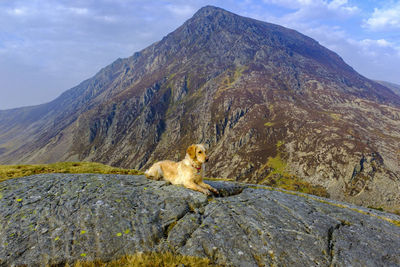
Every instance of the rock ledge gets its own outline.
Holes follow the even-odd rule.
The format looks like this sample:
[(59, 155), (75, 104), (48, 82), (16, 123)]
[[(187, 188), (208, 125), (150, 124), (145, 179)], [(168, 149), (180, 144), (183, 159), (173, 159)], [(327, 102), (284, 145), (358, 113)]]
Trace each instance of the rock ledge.
[(216, 263), (237, 266), (267, 266), (271, 265), (306, 266), (320, 265), (325, 266), (400, 266), (400, 227), (391, 222), (400, 221), (400, 217), (392, 214), (370, 211), (357, 207), (313, 196), (294, 194), (225, 182), (208, 182), (223, 192), (223, 197), (207, 198), (203, 194), (162, 182), (148, 180), (143, 176), (84, 174), (43, 174), (23, 178), (13, 179), (0, 183), (0, 266), (19, 265), (35, 265), (71, 263), (79, 259), (89, 260), (100, 259), (105, 261), (141, 251), (172, 251), (176, 253), (210, 258)]

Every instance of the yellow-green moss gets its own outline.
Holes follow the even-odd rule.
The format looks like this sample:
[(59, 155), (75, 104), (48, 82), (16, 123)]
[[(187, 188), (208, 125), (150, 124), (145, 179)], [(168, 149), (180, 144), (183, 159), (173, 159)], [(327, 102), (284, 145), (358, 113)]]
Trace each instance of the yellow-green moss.
[(0, 165), (0, 182), (8, 179), (27, 176), (36, 174), (47, 173), (89, 173), (112, 174), (128, 174), (132, 175), (143, 174), (137, 170), (129, 169), (125, 169), (117, 168), (106, 165), (100, 163), (90, 162), (58, 162), (60, 163), (46, 164), (22, 165)]
[(341, 115), (336, 113), (330, 113), (330, 117), (335, 120), (337, 121), (341, 119)]
[(226, 71), (220, 76), (221, 78), (220, 83), (220, 87), (215, 97), (217, 98), (225, 91), (233, 86), (240, 78), (243, 74), (244, 71), (248, 69), (248, 67), (246, 66), (237, 66), (234, 70), (230, 69)]
[(272, 173), (286, 174), (285, 171), (287, 165), (285, 161), (283, 161), (279, 153), (278, 154), (276, 157), (269, 157), (267, 164), (267, 165), (273, 169)]
[(281, 140), (279, 140), (276, 145), (278, 147), (276, 148), (280, 148), (283, 144), (284, 146), (285, 142)]
[(224, 181), (231, 182), (236, 180), (229, 178), (216, 178), (208, 177), (204, 177), (205, 180), (216, 181)]
[[(133, 255), (129, 255), (125, 256), (113, 261), (109, 262), (103, 262), (98, 260), (94, 261), (79, 261), (72, 266), (79, 267), (91, 267), (98, 266), (102, 267), (107, 266), (113, 267), (120, 266), (129, 266), (133, 267), (140, 266), (185, 266), (198, 267), (219, 266), (223, 266), (221, 265), (212, 264), (210, 260), (206, 258), (204, 258), (174, 254), (169, 252), (165, 253), (160, 253), (153, 252), (149, 253), (137, 253)], [(87, 253), (82, 253), (81, 256), (85, 257)]]
[(276, 145), (278, 151), (276, 157), (269, 157), (267, 163), (265, 164), (265, 168), (269, 168), (270, 170), (269, 174), (259, 183), (288, 190), (296, 191), (304, 193), (311, 194), (324, 197), (329, 197), (329, 195), (325, 188), (317, 185), (313, 185), (286, 171), (287, 166), (287, 162), (282, 158), (281, 153), (279, 149), (284, 143), (285, 141), (279, 140)]
[(177, 223), (177, 221), (173, 221), (168, 227), (167, 229), (167, 233), (168, 233), (174, 228)]

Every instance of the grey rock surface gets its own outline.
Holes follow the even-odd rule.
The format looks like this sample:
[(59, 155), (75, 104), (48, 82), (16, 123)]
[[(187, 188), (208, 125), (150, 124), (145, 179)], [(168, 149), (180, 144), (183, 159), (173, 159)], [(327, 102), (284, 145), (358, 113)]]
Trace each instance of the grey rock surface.
[(400, 266), (400, 227), (396, 225), (400, 220), (400, 216), (384, 213), (308, 195), (219, 181), (206, 181), (222, 192), (220, 197), (207, 197), (200, 193), (159, 181), (151, 181), (142, 176), (86, 174), (43, 174), (22, 178), (13, 179), (0, 183), (0, 266), (25, 265), (32, 266), (50, 264), (72, 263), (77, 260), (89, 260), (100, 259), (105, 261), (142, 251), (171, 251), (175, 253), (211, 258), (214, 263), (232, 266)]

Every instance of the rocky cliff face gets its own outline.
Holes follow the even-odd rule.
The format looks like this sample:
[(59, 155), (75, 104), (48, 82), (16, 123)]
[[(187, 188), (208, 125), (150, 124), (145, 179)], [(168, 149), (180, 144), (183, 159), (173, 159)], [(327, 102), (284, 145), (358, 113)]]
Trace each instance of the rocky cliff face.
[(126, 59), (119, 59), (92, 78), (67, 92), (51, 103), (41, 106), (0, 112), (0, 163), (29, 162), (48, 162), (66, 160), (91, 160), (124, 167), (143, 169), (159, 159), (183, 159), (186, 148), (193, 143), (207, 143), (210, 147), (210, 160), (207, 171), (208, 176), (233, 178), (240, 181), (269, 184), (284, 177), (296, 177), (326, 188), (333, 198), (368, 206), (382, 207), (393, 211), (400, 206), (400, 141), (400, 98), (387, 88), (358, 74), (337, 55), (310, 38), (297, 32), (280, 26), (245, 18), (215, 7), (204, 7), (179, 28), (156, 43)]
[(214, 263), (233, 266), (400, 266), (400, 216), (380, 212), (312, 196), (285, 191), (281, 192), (250, 185), (221, 182), (208, 182), (222, 191), (221, 198), (208, 198), (203, 194), (185, 188), (166, 184), (165, 182), (149, 180), (141, 176), (86, 174), (46, 174), (13, 179), (0, 183), (0, 266), (21, 265), (35, 266), (50, 264), (55, 265), (70, 264), (78, 260), (97, 260), (107, 261), (129, 254), (145, 251), (171, 251), (175, 253), (210, 258)]

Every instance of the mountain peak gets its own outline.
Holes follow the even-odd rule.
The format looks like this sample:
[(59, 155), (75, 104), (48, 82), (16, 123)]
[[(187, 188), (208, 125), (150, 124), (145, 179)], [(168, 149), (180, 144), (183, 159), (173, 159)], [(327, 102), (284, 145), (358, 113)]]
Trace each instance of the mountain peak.
[(234, 14), (225, 10), (221, 8), (210, 5), (207, 5), (198, 10), (194, 15), (194, 17), (201, 16), (205, 16), (214, 15), (220, 13), (228, 13), (234, 15)]
[(255, 22), (256, 21), (249, 18), (242, 17), (238, 15), (218, 7), (208, 5), (198, 10), (185, 24), (196, 25), (194, 26), (202, 28), (206, 27), (210, 27), (215, 30), (219, 27), (229, 28), (233, 29), (237, 28), (239, 24), (247, 23), (251, 21)]

